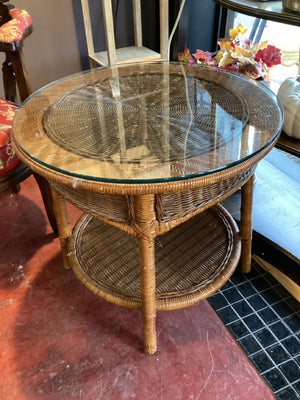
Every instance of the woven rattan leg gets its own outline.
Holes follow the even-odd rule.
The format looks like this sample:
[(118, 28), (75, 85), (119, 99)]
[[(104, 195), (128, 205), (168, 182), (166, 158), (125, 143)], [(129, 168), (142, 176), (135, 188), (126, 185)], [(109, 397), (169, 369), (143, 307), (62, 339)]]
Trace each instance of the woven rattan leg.
[(68, 255), (68, 239), (71, 233), (71, 231), (68, 214), (66, 201), (51, 185), (51, 189), (53, 200), (53, 204), (56, 217), (59, 238), (60, 240), (63, 258), (64, 265), (65, 269), (71, 269), (71, 267)]
[(147, 239), (141, 238), (139, 241), (140, 261), (141, 275), (141, 287), (142, 303), (143, 325), (144, 347), (145, 353), (151, 354), (155, 353), (157, 348), (156, 341), (156, 316), (155, 293), (155, 252), (154, 239)]
[(251, 268), (251, 262), (252, 240), (252, 215), (253, 197), (254, 177), (254, 173), (249, 180), (242, 186), (242, 190), (241, 192), (242, 196), (241, 205), (241, 235), (242, 239), (241, 260), (241, 266), (242, 272), (246, 273), (250, 272)]
[(154, 195), (141, 195), (135, 197), (135, 221), (134, 228), (139, 239), (140, 265), (140, 281), (142, 301), (143, 326), (144, 344), (144, 352), (150, 354), (154, 354), (157, 348), (156, 341), (156, 310), (155, 293), (156, 289), (155, 274), (155, 244), (154, 240), (155, 236), (156, 218), (156, 214), (154, 208)]

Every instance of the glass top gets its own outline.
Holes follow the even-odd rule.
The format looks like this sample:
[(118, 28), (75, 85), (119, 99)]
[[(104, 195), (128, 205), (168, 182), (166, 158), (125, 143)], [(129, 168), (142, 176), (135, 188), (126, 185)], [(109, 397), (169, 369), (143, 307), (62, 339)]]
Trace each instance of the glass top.
[(148, 63), (102, 68), (72, 76), (56, 82), (38, 91), (25, 102), (14, 119), (13, 132), (16, 144), (32, 158), (47, 167), (72, 176), (102, 181), (127, 182), (153, 182), (186, 179), (208, 174), (236, 165), (258, 153), (275, 140), (282, 124), (282, 112), (275, 95), (262, 85), (240, 74), (200, 66), (174, 63)]

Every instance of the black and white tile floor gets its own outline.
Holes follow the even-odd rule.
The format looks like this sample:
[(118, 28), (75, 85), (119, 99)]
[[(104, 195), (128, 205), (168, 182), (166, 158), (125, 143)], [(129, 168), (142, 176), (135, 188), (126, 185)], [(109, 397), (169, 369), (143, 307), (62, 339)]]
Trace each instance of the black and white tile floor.
[(279, 400), (289, 400), (300, 399), (300, 303), (287, 291), (267, 272), (262, 269), (254, 260), (250, 274), (242, 274), (238, 269), (228, 282), (216, 293), (209, 298), (212, 305), (247, 354), (273, 391)]

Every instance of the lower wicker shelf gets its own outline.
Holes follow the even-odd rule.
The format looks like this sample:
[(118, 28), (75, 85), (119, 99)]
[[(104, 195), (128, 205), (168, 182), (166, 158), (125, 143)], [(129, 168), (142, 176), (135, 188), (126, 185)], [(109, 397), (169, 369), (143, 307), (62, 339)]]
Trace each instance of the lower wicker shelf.
[[(201, 213), (166, 233), (157, 237), (155, 241), (156, 287), (156, 310), (169, 310), (189, 306), (207, 297), (216, 291), (230, 278), (238, 263), (240, 256), (241, 245), (237, 227), (233, 219), (223, 207), (218, 205)], [(137, 238), (128, 234), (89, 215), (84, 214), (77, 223), (73, 231), (72, 241), (70, 239), (68, 252), (73, 270), (76, 275), (88, 288), (101, 297), (111, 302), (131, 308), (142, 309), (142, 295), (140, 289), (139, 247)]]

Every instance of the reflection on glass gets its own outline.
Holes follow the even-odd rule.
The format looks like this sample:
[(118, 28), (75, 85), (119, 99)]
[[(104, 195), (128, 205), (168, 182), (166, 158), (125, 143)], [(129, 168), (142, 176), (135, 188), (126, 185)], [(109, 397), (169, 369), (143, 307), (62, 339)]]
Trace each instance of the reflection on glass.
[[(213, 82), (197, 79), (191, 75), (170, 74), (166, 77), (161, 73), (144, 73), (137, 75), (117, 76), (82, 86), (68, 92), (51, 105), (45, 114), (44, 125), (46, 132), (53, 141), (67, 150), (85, 157), (111, 162), (138, 163), (146, 161), (157, 162), (176, 161), (201, 155), (226, 144), (241, 134), (244, 127), (248, 120), (248, 112), (247, 105), (238, 94)], [(70, 113), (75, 116), (73, 125), (65, 115)]]
[(128, 64), (111, 68), (103, 68), (72, 76), (48, 86), (34, 94), (22, 107), (19, 114), (17, 140), (22, 149), (38, 162), (69, 175), (91, 179), (124, 182), (152, 182), (190, 178), (208, 174), (230, 167), (251, 157), (273, 141), (282, 127), (282, 114), (275, 95), (263, 86), (242, 75), (223, 70), (191, 65), (171, 63)]

